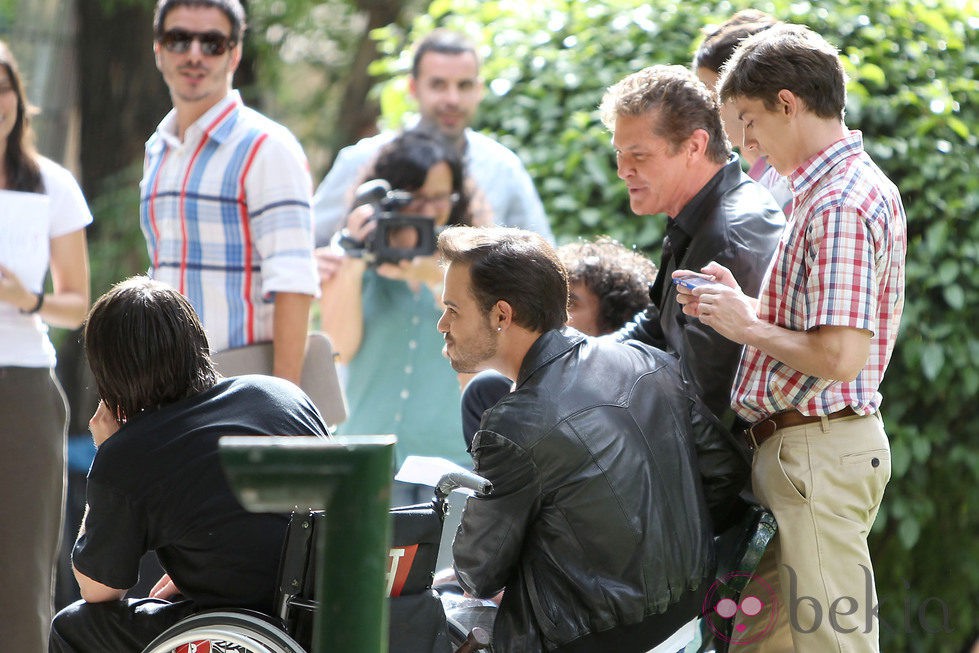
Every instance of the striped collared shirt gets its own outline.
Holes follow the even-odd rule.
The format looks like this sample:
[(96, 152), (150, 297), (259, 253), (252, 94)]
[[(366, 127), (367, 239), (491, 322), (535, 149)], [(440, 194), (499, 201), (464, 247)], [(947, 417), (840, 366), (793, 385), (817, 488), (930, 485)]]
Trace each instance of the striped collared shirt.
[(869, 360), (854, 382), (839, 382), (806, 375), (751, 346), (745, 348), (734, 386), (732, 405), (740, 416), (751, 423), (779, 411), (794, 408), (807, 415), (826, 415), (849, 406), (866, 415), (879, 409), (881, 398), (879, 387), (895, 343), (904, 302), (904, 268), (907, 243), (905, 214), (897, 189), (864, 152), (861, 133), (855, 131), (815, 156), (790, 176), (796, 203), (759, 298), (759, 319), (799, 332), (823, 326), (843, 326), (872, 332)]
[(318, 280), (312, 252), (311, 182), (307, 163), (300, 144), (287, 129), (242, 104), (239, 94), (233, 91), (187, 129), (182, 142), (176, 137), (176, 113), (171, 111), (147, 142), (140, 202), (141, 227), (147, 242), (151, 277), (169, 284), (188, 297), (203, 322), (213, 351), (272, 340), (274, 292), (289, 292), (317, 295)]

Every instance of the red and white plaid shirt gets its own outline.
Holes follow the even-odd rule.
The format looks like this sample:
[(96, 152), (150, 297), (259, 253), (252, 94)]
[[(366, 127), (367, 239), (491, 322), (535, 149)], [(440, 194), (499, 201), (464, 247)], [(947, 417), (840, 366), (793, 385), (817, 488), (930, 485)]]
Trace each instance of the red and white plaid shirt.
[(807, 415), (826, 415), (849, 406), (862, 414), (872, 414), (881, 404), (880, 384), (895, 344), (904, 303), (905, 261), (907, 245), (906, 218), (898, 191), (864, 151), (861, 133), (855, 130), (808, 161), (790, 176), (796, 203), (760, 295), (758, 314), (762, 320), (799, 332), (823, 326), (840, 326), (873, 332), (867, 364), (854, 381), (845, 383), (806, 375), (751, 346), (745, 348), (734, 386), (731, 405), (742, 418), (752, 423), (777, 412), (794, 408)]

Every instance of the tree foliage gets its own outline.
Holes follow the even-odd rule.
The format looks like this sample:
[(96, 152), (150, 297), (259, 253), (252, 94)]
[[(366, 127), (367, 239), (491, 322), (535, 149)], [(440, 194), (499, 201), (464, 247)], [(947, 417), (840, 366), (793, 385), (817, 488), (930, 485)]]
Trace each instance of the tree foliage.
[(369, 95), (372, 86), (380, 80), (369, 72), (371, 63), (378, 55), (375, 39), (371, 38), (373, 30), (392, 24), (406, 24), (426, 6), (426, 0), (257, 0), (248, 2), (251, 47), (255, 50), (260, 79), (250, 98), (270, 114), (284, 120), (305, 146), (317, 183), (326, 165), (338, 149), (375, 130), (379, 109)]
[(0, 34), (4, 34), (13, 22), (15, 15), (15, 5), (14, 0), (0, 0)]
[[(750, 4), (788, 21), (807, 24), (840, 48), (850, 78), (847, 124), (863, 131), (868, 151), (901, 190), (908, 216), (907, 300), (900, 338), (883, 387), (885, 420), (892, 445), (893, 477), (871, 538), (878, 576), (883, 650), (950, 651), (962, 643), (979, 620), (979, 519), (975, 511), (979, 465), (979, 337), (973, 327), (979, 322), (979, 153), (978, 8), (974, 1), (896, 0), (749, 3), (744, 1), (613, 0), (597, 3), (562, 0), (515, 1), (434, 0), (428, 14), (416, 20), (408, 40), (440, 24), (473, 32), (483, 45), (488, 95), (481, 107), (478, 127), (514, 149), (530, 168), (559, 239), (603, 233), (656, 254), (664, 219), (632, 216), (622, 181), (617, 179), (608, 135), (595, 112), (605, 88), (630, 72), (655, 63), (689, 63), (702, 28)], [(388, 72), (405, 69), (407, 59), (389, 46), (389, 57), (377, 67)], [(388, 121), (396, 124), (408, 105), (394, 101), (384, 103)], [(378, 35), (382, 42), (401, 43), (405, 35), (392, 28)], [(396, 95), (393, 81), (380, 95)]]

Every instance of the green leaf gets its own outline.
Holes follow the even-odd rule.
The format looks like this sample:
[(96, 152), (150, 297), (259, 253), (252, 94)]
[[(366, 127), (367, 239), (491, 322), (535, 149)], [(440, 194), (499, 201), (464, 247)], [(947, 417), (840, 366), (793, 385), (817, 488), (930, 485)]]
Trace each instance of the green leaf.
[(948, 116), (947, 121), (948, 126), (962, 139), (967, 139), (971, 133), (969, 126), (962, 120), (954, 116)]
[(896, 478), (904, 477), (910, 465), (911, 459), (911, 454), (909, 449), (900, 442), (896, 442), (892, 447), (891, 454), (892, 476)]
[(962, 287), (958, 285), (951, 285), (943, 287), (943, 295), (946, 301), (951, 308), (958, 310), (963, 308), (965, 304), (965, 293)]
[(921, 528), (918, 522), (912, 518), (906, 518), (900, 522), (898, 528), (898, 535), (901, 543), (906, 550), (912, 550), (917, 543), (921, 532)]
[(942, 285), (946, 285), (952, 283), (958, 275), (959, 271), (959, 266), (958, 261), (950, 259), (941, 262), (939, 266), (937, 275), (938, 279)]
[(921, 368), (926, 378), (930, 381), (934, 381), (938, 376), (941, 371), (944, 364), (944, 351), (942, 347), (935, 343), (926, 343), (922, 349), (922, 359)]
[(859, 66), (859, 77), (866, 83), (870, 83), (879, 88), (886, 86), (886, 75), (883, 69), (878, 65), (871, 63), (867, 63)]
[(931, 442), (924, 438), (917, 438), (911, 442), (912, 456), (915, 461), (919, 463), (924, 462), (930, 454), (931, 450)]

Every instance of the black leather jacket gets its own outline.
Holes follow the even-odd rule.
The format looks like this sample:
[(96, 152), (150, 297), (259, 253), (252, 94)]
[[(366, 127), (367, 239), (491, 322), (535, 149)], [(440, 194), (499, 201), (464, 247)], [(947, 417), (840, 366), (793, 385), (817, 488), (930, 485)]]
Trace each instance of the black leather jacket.
[(515, 389), (485, 413), (471, 448), (476, 472), (494, 483), (493, 494), (469, 499), (452, 548), (460, 584), (476, 596), (488, 597), (506, 588), (494, 629), (494, 651), (522, 653), (550, 650), (593, 633), (640, 623), (651, 615), (664, 612), (683, 592), (709, 586), (714, 564), (713, 535), (708, 503), (724, 511), (747, 478), (747, 463), (733, 450), (729, 437), (682, 382), (673, 357), (641, 343), (584, 337), (572, 328), (546, 332), (533, 344), (522, 364)]
[(730, 269), (744, 292), (756, 298), (785, 225), (785, 218), (770, 192), (741, 171), (737, 156), (732, 158), (671, 221), (689, 238), (684, 255), (658, 272), (665, 277), (660, 297), (651, 297), (651, 306), (614, 335), (619, 340), (633, 338), (678, 355), (687, 381), (693, 384), (703, 401), (716, 416), (730, 426), (733, 416), (730, 407), (730, 394), (743, 346), (725, 338), (695, 318), (685, 316), (676, 300), (676, 289), (668, 276), (676, 269), (698, 270), (713, 260)]

